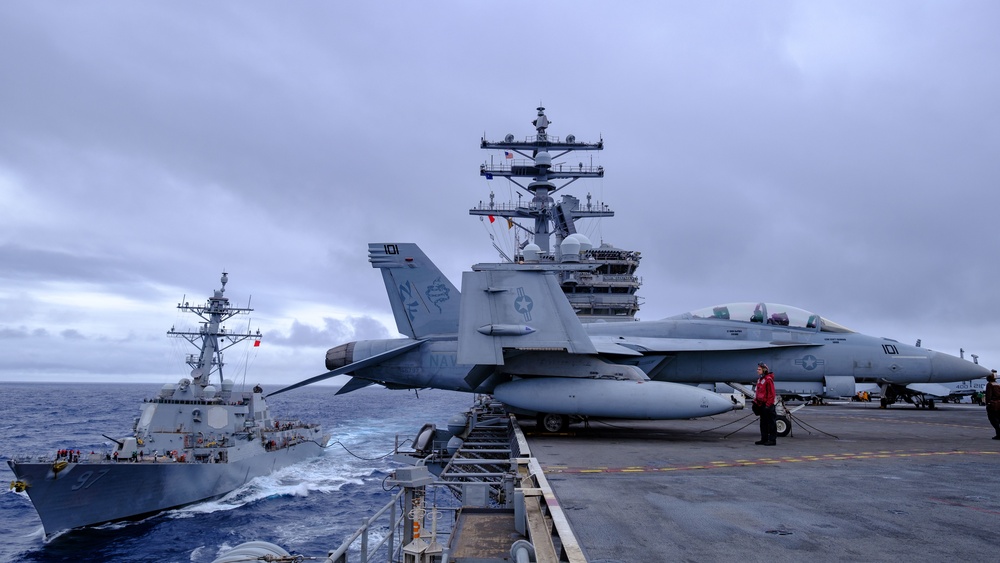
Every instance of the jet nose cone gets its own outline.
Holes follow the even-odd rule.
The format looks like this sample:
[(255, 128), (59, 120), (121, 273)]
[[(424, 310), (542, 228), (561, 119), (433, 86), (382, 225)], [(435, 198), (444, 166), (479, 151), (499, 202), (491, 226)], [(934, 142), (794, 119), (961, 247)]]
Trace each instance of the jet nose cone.
[(974, 380), (984, 378), (990, 374), (990, 370), (982, 366), (966, 360), (940, 352), (935, 352), (931, 358), (931, 367), (930, 382), (948, 382)]

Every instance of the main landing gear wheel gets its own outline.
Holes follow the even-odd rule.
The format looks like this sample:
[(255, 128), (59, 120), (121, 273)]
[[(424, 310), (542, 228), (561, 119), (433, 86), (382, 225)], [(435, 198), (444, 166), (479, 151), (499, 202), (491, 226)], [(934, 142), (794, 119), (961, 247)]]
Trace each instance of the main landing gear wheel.
[(791, 431), (791, 426), (790, 422), (788, 418), (784, 416), (776, 416), (776, 422), (777, 436), (781, 437), (785, 437), (789, 435)]
[(546, 432), (553, 433), (564, 432), (568, 426), (568, 416), (564, 415), (549, 413), (542, 413), (538, 415), (537, 426)]

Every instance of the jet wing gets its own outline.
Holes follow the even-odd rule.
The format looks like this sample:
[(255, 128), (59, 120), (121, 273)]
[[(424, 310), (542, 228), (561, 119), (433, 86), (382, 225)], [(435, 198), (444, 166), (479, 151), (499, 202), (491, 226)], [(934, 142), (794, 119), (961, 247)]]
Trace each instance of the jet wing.
[[(422, 344), (426, 340), (417, 340), (407, 344), (327, 372), (285, 387), (267, 395), (269, 397), (304, 386), (331, 378), (338, 375), (351, 374), (356, 370), (375, 365), (406, 352)], [(345, 393), (363, 387), (368, 384), (355, 383), (355, 379), (352, 379), (342, 390), (338, 394)]]
[(940, 398), (947, 397), (951, 394), (951, 390), (943, 385), (931, 383), (914, 383), (905, 386), (908, 390), (928, 396)]
[(798, 342), (707, 339), (661, 338), (651, 337), (622, 337), (610, 335), (594, 335), (590, 337), (598, 353), (639, 356), (647, 353), (678, 352), (718, 351), (729, 351), (763, 349), (786, 347), (801, 347), (818, 346), (822, 344)]

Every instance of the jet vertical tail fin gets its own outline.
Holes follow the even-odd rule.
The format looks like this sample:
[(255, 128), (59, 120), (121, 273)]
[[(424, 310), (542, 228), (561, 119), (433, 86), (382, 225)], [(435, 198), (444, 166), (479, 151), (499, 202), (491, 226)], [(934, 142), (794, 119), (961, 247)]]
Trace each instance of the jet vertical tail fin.
[(415, 243), (369, 243), (369, 262), (381, 271), (396, 323), (399, 332), (412, 338), (419, 339), (432, 334), (454, 334), (458, 332), (460, 299), (460, 292), (420, 249)]
[(504, 365), (503, 349), (544, 351), (561, 350), (575, 354), (596, 354), (597, 351), (562, 290), (554, 274), (535, 270), (506, 269), (463, 272), (463, 294), (458, 344), (458, 364)]

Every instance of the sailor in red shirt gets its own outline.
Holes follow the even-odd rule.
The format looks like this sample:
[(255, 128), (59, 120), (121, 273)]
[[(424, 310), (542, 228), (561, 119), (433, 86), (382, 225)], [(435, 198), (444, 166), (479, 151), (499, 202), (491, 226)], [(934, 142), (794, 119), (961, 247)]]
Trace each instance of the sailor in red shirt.
[(776, 445), (777, 430), (776, 426), (775, 393), (773, 374), (765, 363), (761, 362), (757, 366), (758, 379), (755, 385), (755, 393), (754, 404), (758, 407), (755, 411), (759, 410), (761, 440), (754, 443), (757, 445), (763, 445), (772, 446)]

